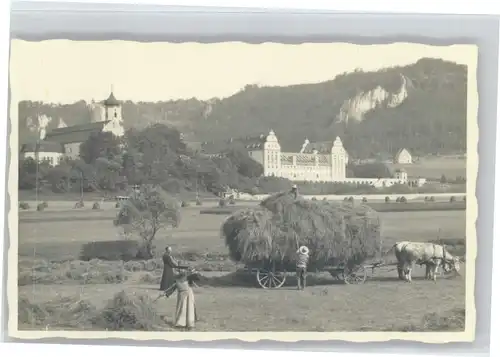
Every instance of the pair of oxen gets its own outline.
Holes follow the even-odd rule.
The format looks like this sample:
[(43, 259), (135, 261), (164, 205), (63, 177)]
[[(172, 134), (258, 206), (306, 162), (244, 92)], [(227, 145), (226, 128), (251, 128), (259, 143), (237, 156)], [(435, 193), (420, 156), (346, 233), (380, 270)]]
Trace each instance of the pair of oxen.
[(464, 259), (456, 256), (448, 252), (444, 246), (436, 244), (424, 242), (416, 242), (402, 241), (393, 245), (386, 254), (389, 254), (393, 249), (397, 260), (397, 265), (398, 275), (400, 279), (408, 282), (412, 282), (412, 271), (415, 265), (417, 264), (426, 266), (425, 278), (435, 281), (441, 267), (445, 273), (455, 272), (459, 274), (460, 268), (460, 264)]

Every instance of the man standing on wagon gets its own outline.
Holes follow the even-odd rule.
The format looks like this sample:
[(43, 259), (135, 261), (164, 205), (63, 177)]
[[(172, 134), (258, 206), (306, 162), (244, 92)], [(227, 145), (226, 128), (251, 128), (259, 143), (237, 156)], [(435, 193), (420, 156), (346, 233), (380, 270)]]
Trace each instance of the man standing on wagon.
[(307, 264), (309, 259), (309, 250), (306, 246), (302, 246), (298, 249), (297, 253), (296, 268), (297, 278), (298, 290), (304, 290), (306, 285)]

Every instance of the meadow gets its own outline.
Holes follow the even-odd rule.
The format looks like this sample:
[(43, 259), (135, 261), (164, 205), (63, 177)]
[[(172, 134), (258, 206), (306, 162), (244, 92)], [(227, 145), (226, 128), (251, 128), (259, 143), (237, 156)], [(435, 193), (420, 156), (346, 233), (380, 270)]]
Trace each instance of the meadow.
[(423, 158), (419, 161), (411, 164), (389, 164), (392, 170), (402, 169), (406, 170), (409, 177), (424, 177), (428, 179), (440, 180), (441, 176), (443, 175), (448, 179), (454, 180), (458, 177), (466, 177), (466, 159), (439, 157), (429, 158)]
[[(195, 291), (197, 306), (201, 319), (196, 329), (200, 331), (301, 330), (318, 331), (418, 330), (463, 328), (463, 313), (465, 305), (465, 290), (464, 263), (459, 277), (441, 276), (436, 284), (422, 279), (424, 272), (420, 267), (416, 269), (414, 282), (410, 285), (399, 281), (393, 267), (380, 268), (363, 285), (344, 285), (337, 282), (327, 273), (313, 273), (309, 279), (309, 288), (302, 292), (296, 291), (293, 273), (279, 290), (266, 290), (255, 287), (255, 277), (241, 271), (241, 267), (228, 260), (226, 247), (219, 231), (225, 215), (200, 214), (201, 207), (182, 208), (182, 219), (179, 228), (161, 231), (156, 242), (158, 257), (150, 261), (136, 262), (105, 262), (96, 260), (84, 262), (78, 260), (81, 245), (89, 241), (110, 240), (120, 235), (112, 223), (115, 209), (79, 212), (81, 220), (75, 219), (76, 213), (70, 211), (20, 212), (19, 237), (19, 296), (40, 310), (44, 305), (57, 303), (58, 299), (84, 302), (95, 309), (101, 308), (120, 291), (153, 299), (158, 296), (158, 287), (162, 266), (160, 256), (165, 246), (172, 245), (174, 253), (181, 261), (199, 269), (206, 280)], [(465, 254), (465, 211), (380, 212), (385, 249), (389, 249), (396, 241), (404, 240), (445, 242), (453, 253), (461, 255)], [(61, 317), (55, 322), (47, 317), (38, 322), (20, 321), (20, 328), (68, 328), (73, 318)], [(168, 321), (173, 317), (175, 298), (163, 299), (153, 303), (157, 312)], [(92, 324), (82, 322), (72, 328), (99, 328)], [(170, 330), (166, 322), (154, 328), (162, 330)], [(42, 213), (44, 220), (35, 218)]]

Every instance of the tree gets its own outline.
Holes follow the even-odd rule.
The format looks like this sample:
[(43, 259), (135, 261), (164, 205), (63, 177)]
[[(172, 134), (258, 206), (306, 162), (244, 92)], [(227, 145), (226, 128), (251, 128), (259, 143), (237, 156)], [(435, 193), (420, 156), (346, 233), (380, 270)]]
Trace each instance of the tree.
[(367, 163), (365, 164), (353, 165), (349, 166), (353, 173), (354, 177), (363, 178), (389, 178), (394, 176), (390, 169), (386, 164), (382, 163)]
[(165, 193), (160, 187), (151, 185), (142, 185), (139, 193), (134, 193), (122, 206), (115, 221), (118, 226), (127, 226), (140, 237), (142, 242), (140, 258), (149, 259), (154, 256), (154, 240), (158, 232), (162, 229), (168, 226), (175, 228), (179, 225), (181, 217), (180, 214), (180, 205), (177, 200)]
[(102, 157), (98, 157), (95, 162), (96, 170), (96, 180), (100, 189), (104, 190), (106, 192), (115, 190), (115, 189), (120, 177), (120, 171), (122, 167), (121, 163), (114, 160)]
[[(179, 131), (162, 124), (156, 124), (141, 130), (129, 130), (126, 135), (127, 151), (127, 163), (123, 163), (129, 183), (140, 178), (143, 182), (151, 184), (159, 184), (167, 179), (170, 174), (175, 174), (175, 170), (180, 155), (187, 154), (186, 145), (182, 142)], [(130, 178), (128, 175), (135, 176)], [(136, 165), (140, 162), (139, 166)]]
[(446, 177), (443, 173), (440, 179), (440, 183), (444, 184), (448, 182)]
[(229, 150), (227, 156), (233, 164), (237, 169), (240, 175), (252, 178), (261, 176), (264, 172), (263, 167), (261, 164), (251, 158), (246, 150), (234, 148), (234, 149)]
[(120, 139), (115, 136), (110, 132), (98, 132), (90, 135), (88, 139), (80, 145), (80, 158), (84, 161), (89, 164), (93, 164), (99, 158), (104, 157), (102, 158), (112, 159), (119, 155), (121, 151), (120, 146)]
[(58, 165), (49, 169), (47, 176), (47, 178), (52, 187), (52, 191), (57, 193), (68, 192), (71, 188), (71, 180), (70, 182), (72, 166), (66, 163), (62, 163)]
[[(23, 190), (28, 189), (34, 189), (37, 185), (36, 179), (37, 175), (37, 166), (36, 161), (32, 158), (29, 157), (24, 159), (19, 160), (19, 189)], [(48, 161), (44, 160), (38, 163), (38, 187), (41, 187), (41, 182), (47, 175), (50, 169), (50, 165)]]

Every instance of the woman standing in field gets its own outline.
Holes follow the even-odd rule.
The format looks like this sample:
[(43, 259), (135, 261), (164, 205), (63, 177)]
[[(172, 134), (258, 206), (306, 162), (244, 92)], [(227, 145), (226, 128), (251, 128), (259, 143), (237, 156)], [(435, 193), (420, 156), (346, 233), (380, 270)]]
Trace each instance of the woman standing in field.
[(165, 292), (165, 296), (168, 297), (172, 295), (177, 290), (177, 297), (176, 310), (174, 324), (175, 327), (182, 328), (189, 330), (195, 327), (195, 322), (197, 321), (197, 317), (194, 294), (192, 288), (199, 276), (193, 270), (181, 273), (177, 278), (174, 285)]

